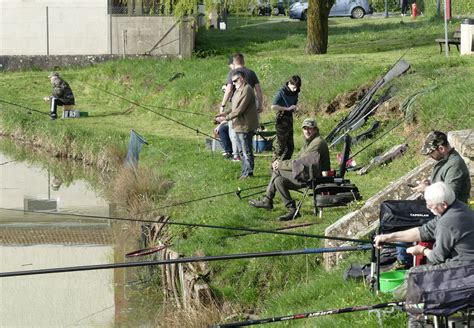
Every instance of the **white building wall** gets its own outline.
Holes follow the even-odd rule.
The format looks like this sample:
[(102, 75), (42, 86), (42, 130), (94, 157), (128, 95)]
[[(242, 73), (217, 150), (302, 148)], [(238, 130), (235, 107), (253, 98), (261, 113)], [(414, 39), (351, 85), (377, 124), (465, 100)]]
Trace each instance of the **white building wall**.
[[(107, 13), (107, 0), (63, 0), (59, 1), (49, 0), (0, 0), (0, 55), (46, 55), (49, 43), (49, 55), (80, 55), (105, 54), (110, 53), (110, 17)], [(48, 9), (48, 15), (49, 37), (48, 36), (46, 7)]]

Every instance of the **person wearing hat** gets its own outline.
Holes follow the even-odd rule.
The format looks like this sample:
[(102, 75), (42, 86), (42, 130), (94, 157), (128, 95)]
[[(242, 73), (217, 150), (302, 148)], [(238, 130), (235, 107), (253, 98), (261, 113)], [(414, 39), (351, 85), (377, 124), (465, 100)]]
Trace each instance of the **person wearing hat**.
[[(412, 192), (424, 193), (429, 185), (439, 182), (444, 182), (452, 189), (455, 195), (456, 199), (467, 204), (469, 199), (471, 186), (469, 171), (465, 162), (456, 150), (450, 146), (445, 133), (438, 131), (432, 131), (426, 137), (421, 149), (423, 155), (428, 156), (437, 161), (433, 169), (430, 179), (426, 179), (418, 183), (416, 187), (412, 188)], [(413, 263), (413, 257), (407, 253), (405, 248), (401, 247), (397, 247), (397, 261), (392, 265), (391, 269), (407, 269), (411, 267)]]
[(52, 92), (51, 96), (43, 97), (44, 101), (51, 101), (50, 116), (52, 120), (57, 119), (57, 106), (71, 105), (75, 105), (75, 99), (72, 90), (67, 82), (61, 79), (58, 72), (51, 72), (48, 76), (50, 79), (52, 87)]
[(320, 171), (330, 171), (330, 159), (328, 146), (325, 140), (320, 136), (319, 129), (315, 120), (310, 118), (303, 120), (302, 128), (305, 141), (300, 151), (294, 159), (284, 160), (277, 160), (273, 161), (272, 166), (273, 170), (271, 179), (267, 187), (265, 196), (260, 199), (254, 199), (249, 201), (250, 205), (258, 208), (273, 209), (273, 200), (278, 190), (285, 206), (288, 210), (288, 213), (278, 218), (281, 222), (291, 220), (300, 216), (296, 208), (296, 203), (291, 197), (290, 190), (298, 190), (306, 186), (305, 182), (298, 181), (293, 175), (293, 166), (296, 161), (313, 154), (319, 154), (319, 167)]
[(421, 152), (423, 155), (428, 156), (437, 161), (433, 169), (430, 179), (426, 179), (420, 182), (416, 187), (412, 188), (413, 191), (422, 193), (430, 184), (438, 182), (445, 182), (454, 192), (457, 199), (465, 203), (468, 203), (471, 187), (470, 176), (469, 171), (465, 162), (460, 155), (449, 143), (445, 133), (438, 131), (432, 131), (427, 136), (422, 147)]

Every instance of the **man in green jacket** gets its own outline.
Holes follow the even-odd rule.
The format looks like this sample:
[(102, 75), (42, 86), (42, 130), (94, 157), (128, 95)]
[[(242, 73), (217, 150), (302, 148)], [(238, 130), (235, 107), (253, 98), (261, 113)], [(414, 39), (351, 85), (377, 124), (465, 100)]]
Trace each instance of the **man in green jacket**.
[(425, 140), (424, 144), (421, 150), (422, 154), (430, 157), (437, 161), (433, 169), (430, 180), (422, 180), (417, 187), (412, 188), (413, 191), (422, 193), (431, 184), (438, 182), (445, 182), (454, 192), (457, 199), (464, 203), (468, 203), (471, 187), (469, 171), (465, 162), (457, 151), (450, 146), (445, 133), (438, 131), (434, 131), (429, 133)]
[(296, 209), (296, 205), (290, 194), (290, 190), (298, 190), (306, 186), (306, 181), (302, 182), (294, 178), (293, 174), (294, 162), (309, 155), (315, 154), (319, 154), (319, 171), (330, 171), (330, 161), (328, 145), (325, 140), (321, 137), (315, 120), (309, 118), (304, 120), (302, 125), (305, 141), (302, 148), (295, 159), (285, 160), (281, 161), (277, 160), (272, 163), (273, 172), (264, 197), (258, 200), (250, 200), (249, 205), (259, 208), (273, 209), (273, 200), (277, 191), (279, 192), (283, 201), (289, 212), (278, 218), (281, 221), (288, 221), (300, 216)]

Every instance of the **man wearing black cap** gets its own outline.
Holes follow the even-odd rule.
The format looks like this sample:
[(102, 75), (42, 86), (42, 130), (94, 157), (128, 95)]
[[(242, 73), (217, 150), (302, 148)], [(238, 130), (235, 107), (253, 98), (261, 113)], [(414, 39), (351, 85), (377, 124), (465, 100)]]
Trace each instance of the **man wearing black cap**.
[(254, 199), (249, 201), (250, 205), (258, 208), (273, 209), (273, 199), (277, 191), (279, 192), (283, 201), (289, 212), (278, 218), (281, 222), (291, 220), (300, 216), (296, 209), (296, 205), (290, 194), (290, 190), (298, 190), (306, 186), (305, 182), (298, 181), (293, 175), (295, 161), (312, 154), (319, 154), (319, 171), (330, 171), (330, 161), (328, 145), (325, 140), (321, 137), (315, 120), (309, 118), (304, 120), (302, 127), (305, 140), (303, 147), (294, 160), (277, 160), (272, 163), (273, 172), (272, 177), (267, 187), (266, 195), (260, 199)]
[(445, 133), (438, 131), (433, 131), (428, 134), (422, 147), (421, 152), (422, 154), (430, 157), (437, 161), (433, 169), (430, 180), (425, 179), (419, 183), (416, 187), (412, 188), (413, 191), (422, 193), (430, 184), (438, 182), (445, 182), (454, 192), (457, 199), (465, 203), (468, 203), (471, 187), (469, 171), (465, 162), (456, 150), (450, 146)]
[(68, 83), (61, 79), (58, 72), (51, 72), (48, 76), (50, 79), (52, 87), (52, 92), (51, 96), (43, 97), (44, 101), (50, 101), (51, 103), (50, 116), (53, 121), (57, 118), (57, 106), (74, 105), (75, 101), (73, 93)]

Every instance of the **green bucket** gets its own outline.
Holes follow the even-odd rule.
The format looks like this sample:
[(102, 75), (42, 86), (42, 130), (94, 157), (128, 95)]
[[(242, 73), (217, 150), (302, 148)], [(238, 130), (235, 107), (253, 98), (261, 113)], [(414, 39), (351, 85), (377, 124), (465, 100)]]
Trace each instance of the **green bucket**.
[(387, 293), (391, 292), (403, 283), (405, 279), (406, 270), (398, 270), (394, 271), (384, 272), (380, 274), (380, 291), (386, 293)]

